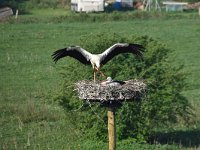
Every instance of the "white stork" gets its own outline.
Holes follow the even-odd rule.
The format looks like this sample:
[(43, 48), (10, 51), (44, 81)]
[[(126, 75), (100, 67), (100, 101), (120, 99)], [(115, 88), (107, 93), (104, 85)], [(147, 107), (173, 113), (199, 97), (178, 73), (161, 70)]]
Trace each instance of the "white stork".
[(132, 53), (139, 56), (142, 56), (142, 50), (145, 48), (141, 45), (137, 44), (119, 43), (117, 43), (110, 47), (102, 53), (100, 54), (92, 54), (79, 46), (71, 46), (66, 48), (60, 49), (56, 51), (52, 54), (52, 59), (53, 59), (55, 63), (61, 58), (68, 56), (72, 57), (78, 60), (82, 63), (87, 65), (90, 64), (91, 64), (93, 69), (94, 75), (94, 82), (96, 79), (96, 71), (98, 71), (104, 78), (105, 76), (100, 70), (100, 66), (105, 64), (114, 57), (119, 54), (124, 53)]
[(108, 86), (106, 85), (113, 86), (119, 86), (125, 84), (125, 82), (124, 81), (114, 80), (110, 77), (107, 77), (106, 81), (102, 81), (100, 84), (103, 86)]

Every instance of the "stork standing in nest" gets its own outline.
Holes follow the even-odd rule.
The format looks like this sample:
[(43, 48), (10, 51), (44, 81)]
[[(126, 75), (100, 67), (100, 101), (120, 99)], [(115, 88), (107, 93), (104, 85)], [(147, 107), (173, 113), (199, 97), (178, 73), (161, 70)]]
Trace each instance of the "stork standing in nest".
[(94, 83), (96, 80), (96, 72), (98, 72), (102, 75), (101, 76), (105, 77), (105, 75), (100, 70), (101, 65), (103, 65), (105, 64), (114, 57), (119, 54), (124, 53), (130, 53), (134, 54), (138, 56), (142, 56), (142, 50), (145, 48), (141, 45), (137, 44), (119, 43), (117, 43), (115, 44), (104, 51), (103, 53), (99, 54), (92, 54), (79, 46), (71, 46), (66, 48), (60, 49), (56, 51), (52, 54), (52, 57), (55, 63), (61, 58), (69, 56), (74, 58), (81, 62), (82, 63), (87, 65), (91, 64), (93, 69), (94, 77)]

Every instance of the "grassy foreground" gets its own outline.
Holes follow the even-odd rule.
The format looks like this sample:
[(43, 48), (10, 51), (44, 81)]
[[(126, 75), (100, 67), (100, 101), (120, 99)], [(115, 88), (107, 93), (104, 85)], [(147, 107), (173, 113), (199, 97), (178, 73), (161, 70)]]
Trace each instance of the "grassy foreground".
[[(173, 61), (171, 65), (184, 64), (184, 71), (189, 74), (187, 79), (188, 85), (183, 94), (187, 97), (194, 106), (197, 116), (200, 115), (200, 99), (200, 83), (199, 76), (200, 72), (199, 61), (200, 55), (199, 50), (200, 44), (199, 40), (200, 34), (200, 19), (171, 19), (165, 20), (161, 19), (145, 20), (114, 21), (86, 23), (88, 22), (70, 22), (66, 21), (55, 23), (48, 23), (48, 17), (52, 19), (48, 12), (42, 11), (42, 15), (33, 13), (30, 15), (20, 16), (22, 22), (0, 23), (0, 77), (0, 149), (80, 149), (106, 149), (108, 144), (96, 141), (88, 141), (84, 139), (79, 131), (75, 130), (72, 124), (68, 120), (64, 110), (57, 103), (53, 101), (54, 95), (60, 90), (62, 82), (59, 73), (60, 67), (67, 62), (62, 61), (55, 66), (51, 59), (51, 55), (54, 50), (70, 45), (76, 45), (76, 40), (85, 35), (89, 34), (93, 34), (101, 32), (118, 33), (125, 35), (133, 34), (137, 36), (146, 35), (150, 36), (163, 42), (174, 51), (171, 55)], [(118, 141), (118, 149), (172, 149), (199, 148), (200, 142), (200, 127), (198, 124), (200, 117), (197, 117), (197, 123), (187, 128), (180, 123), (177, 128), (179, 131), (167, 134), (162, 133), (163, 137), (170, 137), (167, 139), (163, 139), (161, 144), (154, 145), (144, 144), (135, 144), (124, 141)], [(39, 22), (30, 23), (26, 24), (23, 20), (32, 19), (33, 15)], [(64, 12), (55, 13), (55, 16), (64, 15)], [(40, 18), (44, 18), (47, 17), (46, 22), (40, 22)], [(169, 139), (173, 141), (171, 146)]]

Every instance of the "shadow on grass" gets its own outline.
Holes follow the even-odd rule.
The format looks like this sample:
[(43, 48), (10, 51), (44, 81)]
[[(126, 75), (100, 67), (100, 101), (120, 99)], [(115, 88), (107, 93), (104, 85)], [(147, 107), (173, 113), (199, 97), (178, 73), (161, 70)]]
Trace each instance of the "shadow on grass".
[(197, 130), (181, 131), (176, 131), (165, 133), (159, 132), (155, 134), (155, 135), (151, 137), (149, 142), (153, 144), (153, 143), (168, 144), (175, 144), (180, 145), (184, 147), (199, 147), (200, 145), (200, 129), (195, 129)]

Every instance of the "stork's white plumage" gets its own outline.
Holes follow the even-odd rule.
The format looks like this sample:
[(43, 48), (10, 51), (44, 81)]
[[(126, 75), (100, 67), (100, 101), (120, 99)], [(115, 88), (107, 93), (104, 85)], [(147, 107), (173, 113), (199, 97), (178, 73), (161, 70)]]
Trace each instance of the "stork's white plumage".
[(53, 59), (55, 62), (55, 63), (61, 58), (68, 56), (72, 57), (80, 61), (81, 63), (86, 64), (91, 64), (94, 72), (94, 82), (95, 80), (95, 75), (97, 70), (102, 76), (106, 76), (100, 71), (100, 66), (105, 64), (110, 60), (117, 55), (121, 53), (132, 53), (139, 56), (142, 56), (142, 50), (145, 48), (141, 45), (137, 44), (119, 43), (117, 43), (110, 47), (102, 53), (100, 54), (92, 54), (79, 46), (71, 46), (66, 48), (60, 49), (56, 51), (52, 54)]
[(103, 86), (119, 86), (125, 84), (125, 82), (124, 81), (114, 80), (110, 77), (107, 77), (106, 81), (102, 81), (101, 84)]

